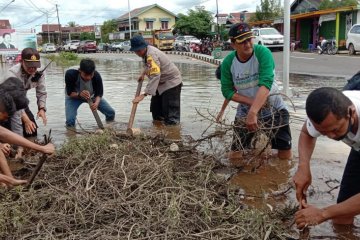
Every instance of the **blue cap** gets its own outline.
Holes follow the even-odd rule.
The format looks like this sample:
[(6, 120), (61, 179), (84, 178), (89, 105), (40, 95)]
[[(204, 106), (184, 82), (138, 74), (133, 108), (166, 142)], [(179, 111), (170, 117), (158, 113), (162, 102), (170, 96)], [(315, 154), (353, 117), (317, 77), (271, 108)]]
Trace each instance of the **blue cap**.
[(132, 38), (131, 37), (130, 43), (131, 41), (131, 46), (130, 51), (136, 51), (146, 48), (148, 44), (147, 43), (141, 35), (137, 35)]

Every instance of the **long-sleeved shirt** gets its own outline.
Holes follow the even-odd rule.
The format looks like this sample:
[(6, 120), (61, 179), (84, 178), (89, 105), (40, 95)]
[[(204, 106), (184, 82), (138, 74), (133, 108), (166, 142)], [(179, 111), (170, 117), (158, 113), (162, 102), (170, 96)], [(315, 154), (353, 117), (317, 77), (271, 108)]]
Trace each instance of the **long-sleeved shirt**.
[[(38, 81), (34, 82), (30, 80), (34, 77), (26, 73), (23, 69), (20, 62), (10, 68), (5, 74), (3, 79), (0, 80), (0, 84), (10, 77), (15, 77), (23, 81), (26, 92), (32, 88), (36, 88), (36, 94), (38, 109), (42, 108), (46, 109), (46, 101), (47, 95), (45, 83), (45, 77), (44, 72)], [(22, 120), (21, 119), (23, 113), (24, 115), (24, 109), (16, 111), (14, 115), (10, 117), (11, 125), (11, 130), (21, 136), (23, 136)]]
[[(85, 89), (81, 86), (80, 72), (76, 69), (70, 69), (66, 71), (65, 75), (66, 91), (67, 95), (69, 95), (73, 92), (79, 92)], [(102, 97), (103, 95), (103, 84), (101, 76), (96, 70), (93, 77), (91, 80), (91, 86), (89, 86), (87, 90), (90, 90), (92, 97)]]
[(146, 74), (148, 77), (149, 81), (144, 91), (147, 94), (154, 96), (156, 95), (156, 91), (158, 91), (160, 95), (167, 90), (177, 86), (182, 83), (181, 73), (180, 72), (173, 62), (171, 62), (164, 52), (152, 46), (147, 46), (147, 52), (144, 58)]
[(36, 90), (36, 95), (38, 108), (46, 108), (46, 102), (47, 94), (45, 82), (45, 76), (43, 72), (43, 74), (37, 82), (35, 82), (31, 81), (31, 80), (33, 76), (29, 75), (22, 69), (21, 64), (22, 63), (18, 63), (10, 68), (5, 75), (5, 76), (0, 83), (4, 82), (7, 78), (11, 77), (15, 77), (20, 79), (24, 84), (25, 90), (27, 91), (30, 89), (35, 88)]

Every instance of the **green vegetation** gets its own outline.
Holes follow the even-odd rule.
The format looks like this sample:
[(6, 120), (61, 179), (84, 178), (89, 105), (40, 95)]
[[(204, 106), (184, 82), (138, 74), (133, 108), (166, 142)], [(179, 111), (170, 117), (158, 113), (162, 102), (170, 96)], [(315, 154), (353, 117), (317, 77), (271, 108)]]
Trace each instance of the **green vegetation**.
[(193, 35), (201, 39), (202, 38), (207, 37), (209, 34), (211, 29), (211, 25), (214, 24), (213, 19), (212, 13), (203, 9), (203, 8), (199, 7), (195, 10), (190, 9), (188, 12), (188, 15), (180, 14), (179, 15), (175, 25), (175, 30), (178, 34), (185, 35)]
[(104, 21), (103, 25), (101, 27), (101, 31), (102, 41), (107, 43), (108, 41), (109, 43), (109, 33), (112, 33), (117, 31), (117, 24), (115, 20), (113, 18), (112, 20)]
[(319, 7), (319, 10), (329, 9), (333, 9), (342, 7), (351, 6), (357, 6), (358, 2), (357, 0), (322, 0)]
[(255, 15), (249, 20), (252, 22), (256, 21), (271, 20), (281, 17), (283, 14), (283, 7), (282, 9), (280, 0), (261, 0), (260, 5), (261, 6), (257, 5)]
[(80, 60), (77, 54), (72, 52), (66, 52), (62, 51), (57, 55), (53, 54), (45, 56), (46, 57), (51, 60), (62, 66), (66, 67), (74, 65), (78, 65), (78, 64)]

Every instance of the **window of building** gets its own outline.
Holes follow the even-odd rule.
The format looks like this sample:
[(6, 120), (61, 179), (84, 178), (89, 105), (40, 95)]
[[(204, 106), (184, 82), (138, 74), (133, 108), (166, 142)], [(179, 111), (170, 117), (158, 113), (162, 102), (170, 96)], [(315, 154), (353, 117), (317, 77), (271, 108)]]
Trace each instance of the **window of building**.
[(161, 29), (168, 29), (168, 21), (161, 21)]
[(146, 21), (146, 29), (153, 29), (153, 21)]

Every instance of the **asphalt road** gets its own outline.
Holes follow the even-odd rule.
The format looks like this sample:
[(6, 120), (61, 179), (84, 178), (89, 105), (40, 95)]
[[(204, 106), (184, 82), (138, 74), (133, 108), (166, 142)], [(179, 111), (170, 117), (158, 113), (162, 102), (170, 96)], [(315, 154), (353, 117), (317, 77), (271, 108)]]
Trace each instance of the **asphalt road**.
[[(360, 71), (360, 59), (359, 55), (351, 56), (345, 54), (329, 55), (325, 54), (319, 55), (316, 53), (290, 52), (290, 73), (303, 74), (323, 76), (342, 77), (349, 78), (355, 74), (356, 72)], [(276, 65), (276, 72), (283, 72), (283, 52), (281, 51), (273, 52)]]

